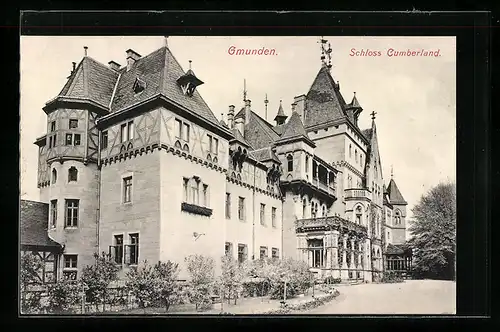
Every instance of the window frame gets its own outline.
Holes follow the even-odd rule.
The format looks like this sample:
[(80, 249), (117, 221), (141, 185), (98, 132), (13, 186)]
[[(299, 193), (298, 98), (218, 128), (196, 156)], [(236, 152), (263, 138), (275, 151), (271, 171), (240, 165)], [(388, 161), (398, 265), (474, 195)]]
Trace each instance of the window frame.
[(75, 166), (71, 166), (68, 170), (68, 183), (74, 182), (78, 182), (78, 170)]
[[(79, 204), (80, 200), (78, 199), (65, 199), (65, 220), (64, 227), (67, 228), (78, 228), (79, 226), (79, 209), (80, 205)], [(72, 203), (75, 204), (76, 202), (76, 206), (70, 206), (68, 205)], [(69, 216), (70, 212), (68, 211), (77, 211), (75, 212), (71, 212), (71, 217)], [(70, 220), (71, 222), (72, 223), (68, 224)], [(74, 215), (76, 212), (76, 216)], [(76, 224), (75, 222), (76, 219)]]
[[(138, 265), (139, 261), (139, 253), (140, 255), (139, 249), (140, 241), (139, 232), (134, 232), (136, 233), (129, 233), (128, 236), (129, 243), (128, 245), (129, 251), (128, 255), (129, 255), (128, 265)], [(136, 259), (132, 260), (132, 256), (136, 257), (134, 258)]]
[(122, 176), (122, 203), (125, 204), (131, 204), (132, 202), (133, 179), (133, 174), (127, 174)]
[[(62, 269), (62, 273), (64, 278), (67, 278), (68, 274), (69, 276), (73, 276), (75, 277), (70, 277), (70, 280), (76, 280), (78, 276), (78, 255), (76, 254), (64, 254), (63, 257)], [(71, 266), (67, 267), (66, 264), (67, 263), (67, 259)], [(74, 261), (74, 267), (73, 264), (73, 260), (70, 258), (75, 258)]]
[(262, 259), (269, 258), (268, 247), (266, 246), (260, 246), (259, 251), (259, 259), (264, 260)]
[(276, 207), (272, 207), (271, 210), (271, 216), (272, 226), (273, 228), (277, 228), (276, 217), (277, 209)]
[(238, 199), (238, 219), (243, 222), (246, 220), (245, 201), (245, 197), (239, 196)]
[(266, 226), (265, 214), (265, 210), (266, 204), (262, 203), (260, 203), (260, 223), (262, 226)]
[(226, 191), (225, 211), (225, 215), (226, 219), (231, 219), (231, 193), (227, 193)]
[[(78, 128), (79, 123), (78, 119), (75, 119), (72, 118), (68, 119), (68, 129), (74, 129)], [(76, 126), (72, 126), (72, 122), (74, 124), (75, 122), (76, 120)]]
[[(247, 244), (238, 243), (238, 262), (241, 263), (245, 262), (248, 258)], [(240, 250), (241, 248), (241, 252)], [(240, 255), (241, 253), (241, 257)]]
[(57, 205), (58, 200), (56, 199), (54, 199), (50, 201), (50, 220), (49, 225), (50, 223), (50, 228), (56, 228), (57, 226)]
[(105, 130), (101, 132), (101, 149), (107, 149), (108, 145), (108, 141), (109, 137), (108, 134), (108, 130)]
[(286, 158), (287, 158), (287, 172), (293, 172), (294, 165), (293, 160), (293, 156), (290, 154), (288, 154)]

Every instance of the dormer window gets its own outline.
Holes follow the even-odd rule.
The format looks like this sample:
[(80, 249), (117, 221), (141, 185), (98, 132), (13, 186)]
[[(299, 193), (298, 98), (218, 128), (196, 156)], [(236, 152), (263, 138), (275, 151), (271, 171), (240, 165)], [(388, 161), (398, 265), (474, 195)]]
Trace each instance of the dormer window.
[(136, 94), (140, 93), (141, 92), (145, 89), (146, 85), (146, 83), (140, 79), (138, 78), (137, 77), (134, 83), (133, 88), (133, 89)]
[(197, 78), (194, 73), (191, 69), (191, 59), (190, 61), (189, 70), (183, 75), (177, 79), (177, 82), (181, 88), (184, 95), (186, 95), (190, 97), (194, 94), (196, 87), (204, 83), (204, 82)]

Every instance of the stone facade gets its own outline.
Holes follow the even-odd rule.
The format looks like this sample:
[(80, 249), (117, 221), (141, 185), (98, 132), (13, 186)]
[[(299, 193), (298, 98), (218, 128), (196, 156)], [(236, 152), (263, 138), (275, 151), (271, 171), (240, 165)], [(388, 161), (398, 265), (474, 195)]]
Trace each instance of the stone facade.
[[(184, 72), (166, 46), (143, 58), (130, 59), (127, 68), (109, 68), (86, 56), (75, 69), (60, 94), (43, 108), (47, 115), (47, 134), (39, 139), (39, 186), (43, 203), (57, 202), (55, 224), (49, 214), (49, 236), (65, 246), (60, 269), (65, 269), (65, 254), (78, 258), (77, 263), (67, 263), (79, 273), (84, 265), (91, 264), (93, 252), (108, 252), (122, 267), (121, 273), (125, 273), (130, 265), (170, 260), (180, 264), (180, 279), (189, 278), (183, 261), (190, 254), (202, 254), (214, 258), (219, 273), (221, 255), (231, 255), (239, 261), (264, 257), (290, 257), (308, 262), (315, 276), (372, 281), (372, 273), (384, 269), (382, 257), (387, 243), (404, 243), (406, 204), (393, 180), (385, 190), (374, 119), (370, 129), (360, 130), (357, 119), (362, 110), (356, 98), (349, 104), (345, 103), (328, 70), (322, 66), (309, 93), (296, 97), (289, 120), (281, 105), (274, 125), (259, 117), (247, 99), (237, 115), (232, 104), (229, 108), (228, 123), (218, 121), (196, 90), (196, 86), (202, 83), (191, 70)], [(76, 227), (67, 227), (68, 208), (64, 203), (69, 199), (79, 199)], [(70, 167), (78, 170), (77, 181), (67, 181)], [(318, 105), (317, 93), (331, 96)], [(52, 171), (57, 173), (57, 181), (51, 181)], [(72, 126), (73, 120), (78, 120), (78, 127)]]

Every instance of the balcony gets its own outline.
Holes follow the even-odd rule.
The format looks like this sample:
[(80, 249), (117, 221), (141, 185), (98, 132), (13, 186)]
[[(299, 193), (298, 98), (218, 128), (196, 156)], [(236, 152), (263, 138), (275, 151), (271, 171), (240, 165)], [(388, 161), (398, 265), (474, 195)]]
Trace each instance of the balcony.
[(338, 216), (330, 216), (326, 217), (322, 217), (303, 219), (299, 219), (295, 221), (296, 232), (313, 231), (339, 230), (349, 231), (353, 231), (359, 234), (367, 234), (367, 227), (362, 225), (357, 224), (342, 218)]
[(352, 189), (346, 189), (344, 190), (345, 194), (345, 199), (348, 200), (370, 200), (371, 198), (371, 193), (369, 190), (361, 188), (354, 188)]
[(316, 178), (312, 180), (313, 187), (314, 186), (328, 193), (328, 194), (332, 194), (335, 195), (335, 183), (332, 183), (328, 184)]

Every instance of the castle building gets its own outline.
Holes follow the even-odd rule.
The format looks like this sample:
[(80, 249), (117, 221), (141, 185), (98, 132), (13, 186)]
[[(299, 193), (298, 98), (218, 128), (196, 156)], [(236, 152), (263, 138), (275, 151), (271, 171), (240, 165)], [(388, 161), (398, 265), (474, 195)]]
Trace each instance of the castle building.
[[(184, 72), (166, 43), (163, 47), (143, 57), (132, 49), (126, 50), (126, 66), (110, 61), (107, 67), (88, 56), (86, 47), (84, 57), (73, 69), (60, 93), (42, 108), (47, 115), (47, 134), (35, 141), (39, 148), (38, 185), (40, 192), (38, 227), (47, 233), (39, 238), (52, 246), (48, 249), (31, 246), (25, 250), (54, 252), (50, 262), (56, 278), (63, 276), (77, 278), (83, 267), (94, 262), (93, 253), (105, 251), (122, 267), (122, 272), (146, 260), (150, 262), (171, 260), (180, 264), (180, 279), (189, 278), (183, 261), (189, 254), (203, 254), (214, 258), (218, 271), (221, 256), (230, 255), (240, 261), (257, 259), (290, 257), (306, 261), (318, 278), (328, 277), (371, 281), (374, 274), (389, 268), (384, 262), (384, 253), (405, 241), (406, 204), (393, 178), (385, 191), (374, 113), (371, 128), (363, 130), (357, 124), (363, 110), (355, 95), (350, 103), (346, 103), (330, 72), (331, 65), (323, 63), (308, 93), (295, 97), (288, 117), (281, 102), (273, 125), (260, 117), (246, 96), (238, 111), (234, 105), (228, 107), (226, 122), (217, 119), (196, 88), (204, 83), (191, 68)], [(394, 252), (399, 263), (403, 254)], [(26, 222), (22, 212), (21, 223)]]

